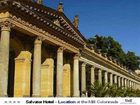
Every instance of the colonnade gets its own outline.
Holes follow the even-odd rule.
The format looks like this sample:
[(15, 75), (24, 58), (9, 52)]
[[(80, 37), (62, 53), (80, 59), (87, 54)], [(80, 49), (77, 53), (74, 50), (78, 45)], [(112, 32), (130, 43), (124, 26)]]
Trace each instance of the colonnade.
[[(131, 87), (136, 89), (139, 88), (139, 84), (132, 80), (133, 79), (128, 79), (127, 77), (110, 72), (107, 70), (103, 70), (103, 69), (99, 67), (95, 67), (94, 65), (91, 65), (83, 61), (84, 62), (79, 61), (80, 56), (78, 55), (80, 54), (73, 54), (73, 64), (72, 81), (73, 79), (71, 86), (72, 84), (72, 96), (77, 97), (81, 96), (80, 95), (79, 85), (80, 79), (81, 81), (81, 92), (84, 91), (86, 91), (86, 76), (89, 76), (87, 75), (86, 74), (86, 66), (89, 65), (90, 67), (91, 74), (90, 77), (91, 84), (95, 82), (96, 81), (95, 76), (96, 78), (96, 72), (94, 71), (97, 71), (98, 80), (101, 84), (105, 83), (109, 83), (110, 85), (117, 84), (118, 87)], [(12, 25), (8, 22), (1, 24), (1, 40), (0, 47), (1, 45), (0, 52), (1, 56), (0, 63), (0, 95), (3, 96), (7, 96), (7, 92), (8, 76), (9, 58), (10, 34), (11, 27)], [(41, 37), (37, 37), (34, 42), (34, 46), (33, 65), (33, 72), (32, 91), (32, 96), (35, 97), (40, 97), (41, 95), (41, 56), (42, 46), (41, 48), (44, 39)], [(63, 93), (63, 59), (64, 59), (63, 55), (65, 50), (64, 48), (60, 46), (57, 51), (57, 55), (56, 72), (56, 95), (57, 97), (61, 97)], [(25, 83), (26, 84), (23, 84), (28, 86), (28, 88), (30, 87), (30, 82), (28, 79), (27, 81), (25, 77), (23, 79)], [(81, 75), (79, 71), (80, 67), (79, 66), (81, 66)], [(28, 91), (28, 93), (29, 93), (29, 89), (27, 89), (23, 90), (24, 91)], [(28, 76), (30, 76), (30, 73), (28, 73)], [(27, 95), (27, 96), (30, 94), (24, 94)], [(79, 64), (82, 63), (81, 65)]]
[[(87, 91), (86, 88), (86, 75), (87, 77), (86, 72), (86, 65), (90, 66), (91, 76), (91, 84), (92, 84), (96, 81), (98, 80), (99, 83), (102, 84), (102, 85), (107, 83), (111, 85), (112, 86), (113, 84), (117, 86), (117, 87), (124, 88), (129, 88), (127, 87), (135, 89), (139, 89), (139, 85), (136, 81), (129, 79), (126, 77), (120, 74), (120, 76), (117, 72), (117, 74), (114, 72), (110, 72), (110, 70), (106, 70), (99, 68), (101, 67), (96, 67), (93, 65), (87, 63), (83, 61), (82, 65), (81, 66), (81, 91)], [(96, 75), (98, 78), (97, 80), (95, 77)], [(97, 75), (94, 74), (98, 73), (97, 74)]]
[[(7, 93), (8, 75), (9, 64), (9, 59), (10, 41), (10, 36), (11, 24), (9, 22), (5, 22), (1, 24), (1, 39), (0, 44), (1, 48), (0, 52), (1, 56), (0, 63), (0, 95), (3, 96), (8, 96)], [(34, 42), (34, 47), (33, 64), (33, 71), (32, 92), (32, 96), (35, 97), (40, 97), (41, 95), (41, 91), (40, 93), (41, 87), (41, 48), (43, 40), (43, 38), (41, 37), (37, 37)], [(56, 80), (56, 95), (57, 97), (61, 97), (62, 96), (63, 86), (63, 52), (64, 48), (63, 47), (59, 47), (57, 51), (57, 64), (56, 73), (57, 71)], [(75, 54), (73, 57), (73, 90), (73, 96), (78, 97), (79, 95), (79, 54)], [(24, 85), (29, 85), (30, 80), (29, 82), (28, 80), (28, 84), (26, 80), (24, 81), (26, 81)], [(21, 78), (19, 77), (15, 77), (16, 79)], [(17, 68), (16, 66), (15, 68)], [(17, 94), (19, 94), (18, 92)]]

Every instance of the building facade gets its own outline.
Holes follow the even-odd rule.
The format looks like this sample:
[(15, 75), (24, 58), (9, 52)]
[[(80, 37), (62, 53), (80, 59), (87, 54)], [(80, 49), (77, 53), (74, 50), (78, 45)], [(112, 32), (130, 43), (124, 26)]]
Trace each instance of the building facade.
[(88, 90), (89, 86), (97, 80), (102, 84), (109, 83), (110, 85), (117, 84), (118, 87), (131, 87), (135, 89), (139, 89), (140, 85), (140, 80), (139, 76), (133, 73), (129, 73), (128, 70), (119, 63), (114, 60), (110, 57), (108, 58), (105, 54), (101, 54), (100, 51), (96, 52), (93, 48), (88, 45), (84, 37), (78, 29), (78, 16), (75, 16), (73, 23), (67, 18), (63, 12), (63, 5), (64, 4), (60, 3), (57, 10), (55, 10), (40, 4), (42, 1), (36, 3), (29, 0), (0, 0), (0, 28), (1, 32), (0, 37), (0, 96), (3, 97), (67, 97), (77, 97), (84, 96), (82, 92)]

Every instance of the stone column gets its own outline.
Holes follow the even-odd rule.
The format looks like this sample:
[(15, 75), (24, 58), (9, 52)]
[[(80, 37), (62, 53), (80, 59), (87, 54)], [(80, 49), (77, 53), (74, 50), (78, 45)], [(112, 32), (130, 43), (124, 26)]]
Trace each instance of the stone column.
[(95, 80), (95, 67), (93, 65), (91, 68), (91, 84), (94, 84)]
[(140, 86), (138, 83), (138, 88), (139, 90)]
[(81, 67), (81, 90), (82, 92), (86, 91), (86, 64), (84, 62)]
[(110, 73), (110, 84), (112, 87), (113, 83), (113, 75), (114, 74)]
[(136, 84), (136, 89), (138, 89), (137, 82)]
[(62, 97), (62, 93), (63, 87), (62, 89), (63, 85), (63, 49), (64, 51), (63, 47), (59, 47), (61, 48), (58, 48), (57, 53), (57, 76), (56, 80), (57, 78), (56, 83), (56, 88), (57, 86), (56, 95), (58, 97)]
[(134, 82), (134, 89), (136, 89), (136, 82)]
[(135, 89), (137, 89), (137, 83), (135, 81)]
[(125, 82), (124, 85), (125, 83), (125, 88), (127, 88), (127, 81), (125, 77), (124, 82)]
[(77, 53), (74, 57), (73, 71), (73, 96), (75, 97), (79, 97), (80, 93), (79, 95), (79, 56)]
[(124, 87), (124, 80), (123, 76), (121, 80), (122, 82), (122, 87)]
[(127, 87), (129, 87), (129, 80), (127, 78)]
[(121, 85), (120, 76), (118, 76), (118, 87), (122, 86)]
[(98, 71), (98, 80), (101, 85), (102, 83), (102, 70), (100, 68)]
[(126, 81), (127, 87), (129, 87), (129, 80), (127, 78)]
[(117, 77), (118, 76), (114, 75), (114, 82), (116, 86), (117, 84)]
[(133, 86), (133, 89), (135, 89), (134, 84), (134, 82), (132, 82)]
[(129, 80), (129, 86), (131, 89), (131, 80)]
[(131, 82), (132, 81), (128, 80), (129, 88), (131, 88)]
[(138, 89), (138, 84), (136, 82), (136, 89)]
[(133, 90), (133, 81), (131, 81), (131, 86)]
[(133, 80), (132, 82), (131, 85), (132, 83), (132, 87), (134, 90), (133, 85)]
[(134, 86), (136, 90), (136, 82), (134, 82)]
[(135, 89), (135, 82), (133, 82), (133, 89)]
[(40, 94), (41, 90), (40, 92), (41, 88), (41, 49), (42, 41), (41, 37), (37, 37), (35, 40), (34, 45), (34, 50), (33, 65), (33, 95), (31, 96), (36, 97), (40, 97)]
[(108, 82), (108, 72), (106, 70), (104, 74), (105, 78), (105, 84), (109, 83)]
[(8, 76), (9, 60), (9, 53), (10, 37), (10, 31), (11, 23), (7, 21), (0, 23), (1, 29), (1, 35), (0, 48), (1, 46), (0, 51), (1, 49), (0, 55), (1, 53), (0, 58), (1, 56), (0, 61), (0, 96), (5, 97), (3, 96), (7, 96), (7, 90), (8, 80)]
[[(95, 83), (95, 67), (93, 65), (91, 68), (91, 85)], [(94, 97), (92, 94), (90, 97)]]
[(131, 88), (133, 88), (133, 81), (131, 81)]
[(133, 87), (133, 80), (132, 82), (132, 89)]

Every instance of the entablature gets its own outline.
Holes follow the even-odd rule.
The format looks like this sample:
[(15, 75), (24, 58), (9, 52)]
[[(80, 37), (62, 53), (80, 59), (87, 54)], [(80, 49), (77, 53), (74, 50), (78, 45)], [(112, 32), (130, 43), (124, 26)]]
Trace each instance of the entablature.
[(83, 49), (81, 49), (81, 57), (84, 58), (85, 58), (92, 62), (96, 62), (97, 64), (107, 68), (115, 71), (121, 74), (137, 80), (138, 81), (140, 81), (140, 78), (136, 75), (131, 73), (127, 70), (123, 68), (119, 65), (116, 63), (115, 63), (112, 61), (104, 57), (100, 54), (97, 53), (90, 49), (86, 47)]
[[(84, 40), (84, 38), (80, 33), (72, 24), (66, 17), (64, 14), (50, 8), (40, 5), (36, 3), (31, 2), (24, 0), (23, 1), (19, 0), (2, 0), (0, 3), (0, 11), (7, 11), (11, 13), (13, 15), (20, 18), (25, 21), (30, 23), (46, 31), (47, 31), (52, 34), (61, 39), (66, 41), (75, 46), (79, 47), (83, 47), (86, 43)], [(55, 23), (56, 19), (59, 22), (60, 26), (56, 24)]]
[(34, 38), (35, 36), (39, 36), (43, 38), (45, 43), (46, 43), (50, 42), (49, 43), (54, 45), (56, 46), (60, 46), (66, 48), (66, 50), (67, 50), (72, 53), (79, 53), (79, 49), (69, 43), (65, 42), (67, 41), (62, 40), (54, 35), (40, 28), (39, 28), (36, 26), (23, 20), (22, 19), (15, 16), (14, 16), (8, 12), (4, 13), (1, 13), (0, 16), (0, 23), (4, 22), (6, 21), (11, 23), (11, 25), (12, 23), (14, 27), (12, 27), (12, 28), (20, 31)]

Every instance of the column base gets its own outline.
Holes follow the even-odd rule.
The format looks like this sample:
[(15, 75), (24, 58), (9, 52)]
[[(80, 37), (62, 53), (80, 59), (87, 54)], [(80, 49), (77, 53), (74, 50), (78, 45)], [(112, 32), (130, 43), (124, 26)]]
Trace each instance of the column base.
[(2, 94), (1, 94), (0, 93), (0, 97), (8, 97), (7, 93), (6, 95)]
[(84, 94), (82, 94), (81, 97), (86, 97), (86, 95)]
[(50, 97), (55, 97), (53, 96), (47, 96)]
[(93, 95), (89, 96), (92, 97), (96, 97)]
[(8, 95), (1, 95), (0, 97), (8, 97)]
[(75, 97), (81, 97), (79, 96), (72, 96)]
[(62, 97), (64, 96), (56, 95), (56, 97)]
[(28, 95), (23, 95), (23, 97), (31, 97)]
[(80, 97), (80, 91), (78, 89), (73, 95), (73, 97)]
[(39, 95), (33, 94), (32, 97), (42, 97)]

